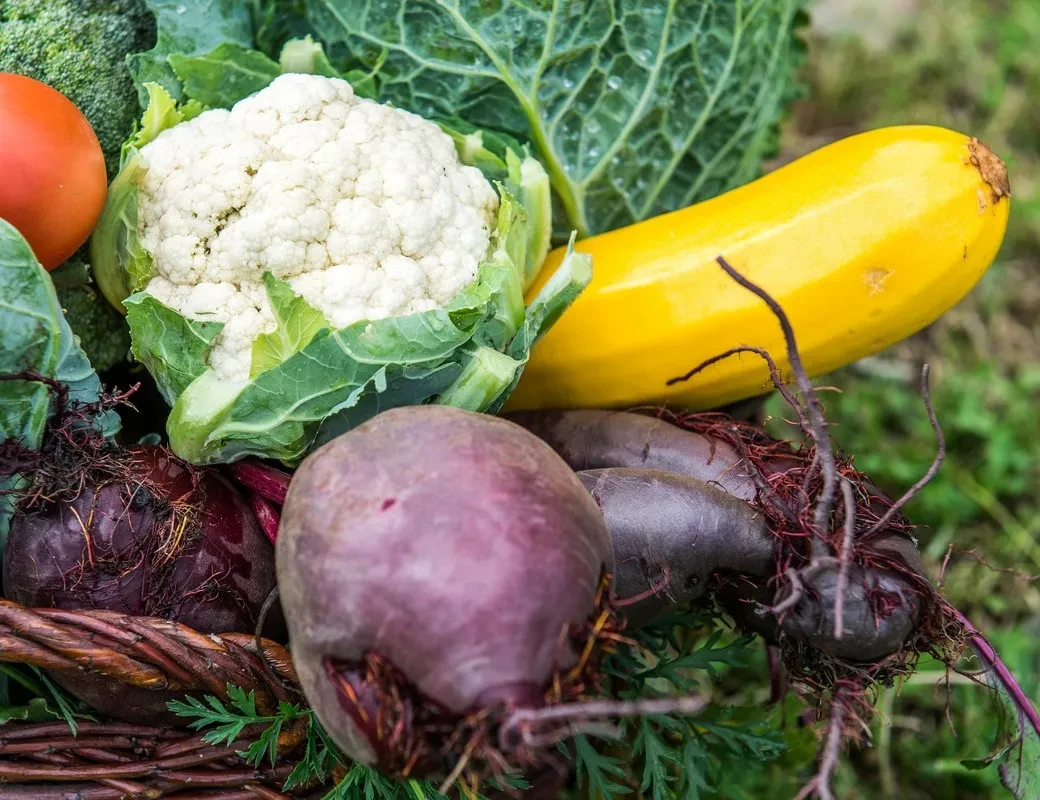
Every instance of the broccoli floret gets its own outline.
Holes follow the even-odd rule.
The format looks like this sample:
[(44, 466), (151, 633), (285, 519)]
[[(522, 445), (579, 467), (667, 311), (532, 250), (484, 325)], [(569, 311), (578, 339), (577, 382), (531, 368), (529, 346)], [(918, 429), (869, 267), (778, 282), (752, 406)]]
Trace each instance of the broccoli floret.
[(129, 135), (140, 112), (136, 91), (125, 63), (127, 54), (152, 48), (156, 37), (155, 19), (142, 0), (0, 0), (0, 71), (18, 73), (37, 79), (61, 91), (83, 112), (100, 140), (110, 177), (117, 172), (121, 142)]
[(128, 327), (123, 316), (110, 305), (91, 284), (87, 266), (71, 260), (52, 273), (59, 302), (73, 332), (80, 339), (80, 344), (96, 371), (103, 372), (115, 366), (127, 358), (131, 344)]

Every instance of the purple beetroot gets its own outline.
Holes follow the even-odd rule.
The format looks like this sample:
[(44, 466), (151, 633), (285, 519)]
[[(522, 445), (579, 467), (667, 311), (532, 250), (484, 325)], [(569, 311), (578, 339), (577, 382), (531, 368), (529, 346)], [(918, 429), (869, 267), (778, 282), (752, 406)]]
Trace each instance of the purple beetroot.
[(445, 777), (464, 758), (498, 759), (495, 724), (513, 709), (535, 709), (546, 704), (556, 675), (581, 666), (583, 639), (575, 635), (596, 613), (604, 576), (614, 571), (611, 540), (602, 515), (574, 472), (538, 438), (508, 421), (440, 406), (418, 406), (387, 411), (317, 450), (302, 463), (289, 487), (277, 544), (278, 579), (295, 661), (305, 693), (323, 724), (347, 755), (395, 775)]

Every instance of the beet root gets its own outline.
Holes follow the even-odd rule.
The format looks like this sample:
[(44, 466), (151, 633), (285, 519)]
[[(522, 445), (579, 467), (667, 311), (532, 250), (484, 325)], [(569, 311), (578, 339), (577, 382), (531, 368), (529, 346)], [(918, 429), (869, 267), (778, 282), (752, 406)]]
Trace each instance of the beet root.
[[(615, 411), (579, 410), (518, 413), (509, 418), (544, 439), (579, 475), (602, 509), (614, 540), (617, 571), (615, 591), (631, 628), (652, 622), (673, 607), (689, 605), (710, 590), (743, 626), (776, 642), (782, 636), (834, 658), (857, 663), (875, 662), (901, 650), (913, 637), (933, 596), (905, 519), (900, 514), (881, 530), (853, 543), (852, 557), (843, 574), (836, 556), (820, 558), (810, 522), (802, 518), (821, 481), (813, 474), (813, 454), (772, 439), (757, 427), (715, 413), (682, 417)], [(842, 472), (855, 484), (858, 530), (867, 531), (892, 505), (869, 480), (846, 465)], [(844, 516), (841, 509), (835, 515), (827, 549), (836, 554)], [(842, 634), (837, 636), (836, 613), (842, 613)]]
[[(621, 603), (630, 628), (650, 623), (675, 606), (687, 605), (711, 590), (713, 573), (722, 570), (764, 576), (772, 571), (774, 560), (774, 541), (764, 517), (740, 499), (695, 478), (662, 471), (627, 468), (585, 470), (577, 473), (603, 512), (613, 540), (617, 567), (614, 590)], [(627, 605), (626, 598), (642, 598)]]
[(683, 430), (664, 419), (639, 413), (592, 409), (560, 411), (528, 411), (509, 414), (507, 418), (532, 432), (548, 444), (574, 469), (579, 471), (620, 467), (663, 471), (697, 479), (745, 500), (753, 500), (757, 492), (752, 476), (736, 449), (728, 443)]
[[(13, 518), (3, 564), (4, 596), (26, 606), (68, 609), (98, 609), (171, 619), (205, 633), (254, 632), (259, 609), (275, 585), (274, 552), (238, 491), (215, 471), (191, 468), (161, 447), (139, 447), (128, 451), (112, 450), (82, 476), (82, 486), (63, 487), (70, 495), (54, 501), (39, 501)], [(128, 687), (105, 677), (55, 674), (53, 678), (84, 702), (119, 719), (146, 724), (173, 721), (165, 703), (181, 695)], [(284, 629), (277, 611), (267, 632), (277, 638)]]
[(572, 470), (535, 436), (504, 420), (441, 406), (418, 406), (387, 411), (316, 450), (299, 466), (286, 496), (276, 549), (279, 585), (296, 666), (306, 695), (321, 722), (348, 756), (395, 775), (442, 777), (456, 766), (463, 745), (496, 740), (492, 727), (497, 711), (541, 706), (561, 670), (580, 669), (588, 662), (580, 652), (586, 639), (571, 638), (597, 613), (605, 576), (613, 572), (612, 544), (603, 516)]

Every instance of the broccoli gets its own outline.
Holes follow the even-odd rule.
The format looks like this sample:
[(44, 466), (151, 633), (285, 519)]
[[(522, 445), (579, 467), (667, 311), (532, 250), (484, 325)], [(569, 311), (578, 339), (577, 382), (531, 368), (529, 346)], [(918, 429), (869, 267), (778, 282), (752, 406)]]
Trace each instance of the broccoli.
[(73, 332), (79, 338), (81, 346), (96, 371), (103, 372), (124, 361), (128, 356), (131, 344), (128, 327), (122, 315), (111, 306), (92, 285), (86, 264), (70, 260), (52, 273), (59, 302)]
[(65, 94), (85, 115), (100, 140), (110, 177), (118, 170), (120, 144), (129, 135), (140, 112), (137, 93), (125, 63), (127, 54), (152, 48), (156, 37), (155, 19), (142, 0), (0, 0), (0, 71), (23, 74), (48, 84)]

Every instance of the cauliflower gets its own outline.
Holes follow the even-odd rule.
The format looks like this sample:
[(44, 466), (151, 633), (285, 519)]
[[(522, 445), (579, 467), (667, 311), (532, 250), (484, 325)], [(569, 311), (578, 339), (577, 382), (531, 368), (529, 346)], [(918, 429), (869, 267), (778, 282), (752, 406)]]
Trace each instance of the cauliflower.
[[(359, 97), (346, 80), (284, 71), (245, 97), (237, 80), (222, 81), (219, 66), (206, 90), (207, 111), (186, 81), (180, 103), (155, 81), (141, 84), (149, 100), (139, 125), (122, 147), (121, 166), (89, 245), (96, 283), (107, 301), (126, 315), (133, 357), (146, 367), (171, 409), (165, 425), (170, 447), (179, 457), (196, 464), (217, 464), (252, 456), (295, 464), (326, 441), (388, 408), (431, 402), (492, 413), (502, 407), (518, 381), (533, 345), (591, 280), (591, 258), (569, 247), (526, 308), (524, 294), (537, 280), (550, 245), (552, 206), (548, 174), (526, 147), (507, 136), (473, 127), (463, 120), (434, 123), (401, 109)], [(224, 56), (205, 56), (208, 71)]]
[(138, 243), (151, 258), (153, 274), (144, 291), (190, 320), (224, 322), (208, 353), (207, 363), (223, 380), (240, 381), (249, 378), (252, 346), (259, 335), (278, 327), (261, 277), (267, 271), (287, 283), (337, 329), (358, 322), (442, 308), (475, 279), (479, 262), (488, 252), (499, 204), (495, 189), (477, 168), (461, 164), (452, 138), (433, 123), (406, 111), (357, 97), (348, 81), (314, 75), (286, 74), (228, 109), (213, 109), (166, 130), (140, 150), (147, 167), (137, 191)]

